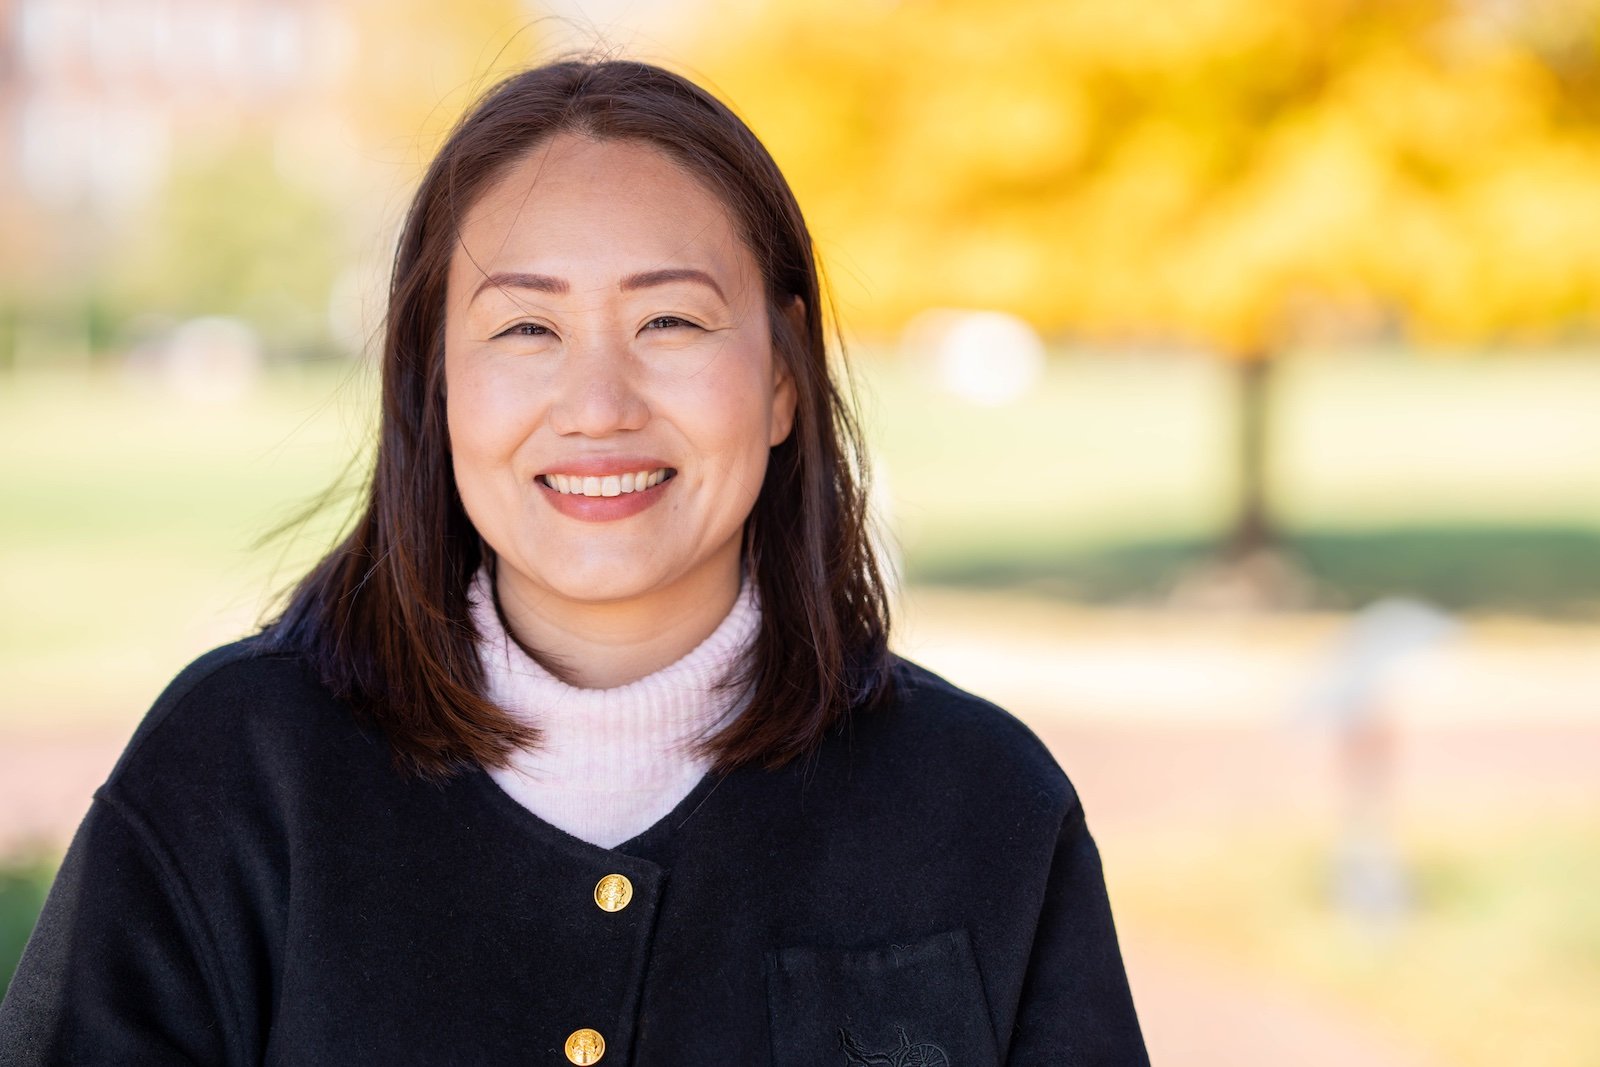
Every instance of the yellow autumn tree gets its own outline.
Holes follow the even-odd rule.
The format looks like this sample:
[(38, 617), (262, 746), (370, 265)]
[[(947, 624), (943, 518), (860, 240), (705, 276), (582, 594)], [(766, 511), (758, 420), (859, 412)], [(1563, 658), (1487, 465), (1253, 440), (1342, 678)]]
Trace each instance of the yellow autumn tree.
[(771, 145), (809, 210), (839, 298), (856, 326), (888, 333), (931, 304), (996, 308), (1020, 314), (1050, 334), (1108, 341), (1161, 338), (1203, 345), (1240, 368), (1240, 501), (1231, 550), (1245, 555), (1272, 541), (1263, 470), (1270, 371), (1276, 356), (1313, 333), (1400, 328), (1415, 341), (1469, 345), (1593, 332), (1600, 323), (1600, 4), (1593, 0), (1537, 0), (1515, 5), (1462, 0), (1159, 0), (1130, 6), (1078, 0), (861, 3), (857, 0), (727, 4), (706, 22), (695, 62)]

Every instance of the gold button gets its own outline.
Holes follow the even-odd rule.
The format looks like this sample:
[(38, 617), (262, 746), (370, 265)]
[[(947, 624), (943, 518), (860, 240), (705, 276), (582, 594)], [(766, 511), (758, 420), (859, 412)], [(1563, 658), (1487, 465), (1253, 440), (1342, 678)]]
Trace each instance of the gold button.
[(565, 1043), (565, 1055), (572, 1064), (589, 1065), (599, 1062), (605, 1051), (605, 1042), (601, 1035), (593, 1029), (581, 1028), (570, 1034)]
[(608, 912), (618, 912), (630, 903), (633, 893), (631, 881), (624, 875), (614, 873), (604, 876), (597, 884), (594, 891), (594, 900), (601, 909)]

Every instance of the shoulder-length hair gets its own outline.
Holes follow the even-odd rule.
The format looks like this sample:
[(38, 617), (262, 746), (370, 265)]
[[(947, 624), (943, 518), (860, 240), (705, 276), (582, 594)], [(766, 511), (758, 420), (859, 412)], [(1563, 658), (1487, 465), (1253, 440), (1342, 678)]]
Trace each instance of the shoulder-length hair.
[[(762, 143), (730, 109), (686, 78), (641, 61), (563, 60), (513, 75), (491, 87), (459, 121), (427, 170), (404, 221), (392, 273), (382, 347), (381, 408), (376, 459), (356, 526), (289, 593), (284, 609), (266, 625), (263, 647), (307, 656), (324, 683), (388, 738), (400, 768), (440, 780), (471, 764), (502, 765), (516, 747), (538, 745), (538, 730), (488, 701), (468, 601), (469, 583), (488, 552), (462, 507), (452, 471), (443, 386), (445, 287), (460, 220), (500, 175), (539, 143), (558, 132), (641, 142), (664, 153), (716, 191), (760, 267), (774, 349), (796, 382), (797, 408), (791, 435), (771, 450), (765, 479), (746, 526), (743, 565), (755, 581), (763, 608), (760, 628), (738, 682), (750, 696), (748, 710), (703, 744), (717, 771), (756, 761), (772, 768), (812, 751), (851, 711), (880, 704), (890, 696), (889, 599), (869, 528), (864, 445), (851, 407), (830, 369), (817, 265), (809, 233), (792, 191)], [(803, 300), (803, 326), (785, 309)]]

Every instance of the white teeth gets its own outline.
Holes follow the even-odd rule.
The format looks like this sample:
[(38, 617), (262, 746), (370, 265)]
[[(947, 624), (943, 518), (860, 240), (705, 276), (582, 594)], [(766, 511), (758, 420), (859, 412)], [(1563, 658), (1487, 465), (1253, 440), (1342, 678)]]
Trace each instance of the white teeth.
[(592, 497), (612, 497), (646, 489), (661, 483), (666, 478), (667, 468), (651, 471), (630, 472), (619, 475), (593, 476), (581, 476), (558, 474), (548, 474), (543, 476), (544, 483), (562, 494)]

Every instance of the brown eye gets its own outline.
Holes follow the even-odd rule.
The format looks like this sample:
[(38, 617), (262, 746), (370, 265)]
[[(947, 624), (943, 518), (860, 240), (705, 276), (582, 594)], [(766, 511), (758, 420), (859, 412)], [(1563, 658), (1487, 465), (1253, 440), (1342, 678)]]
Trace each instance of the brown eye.
[(667, 329), (677, 327), (694, 327), (692, 323), (674, 316), (659, 316), (646, 323), (646, 329)]
[(550, 332), (547, 327), (534, 323), (524, 322), (515, 324), (496, 336), (500, 337), (519, 336), (525, 337), (542, 336)]

